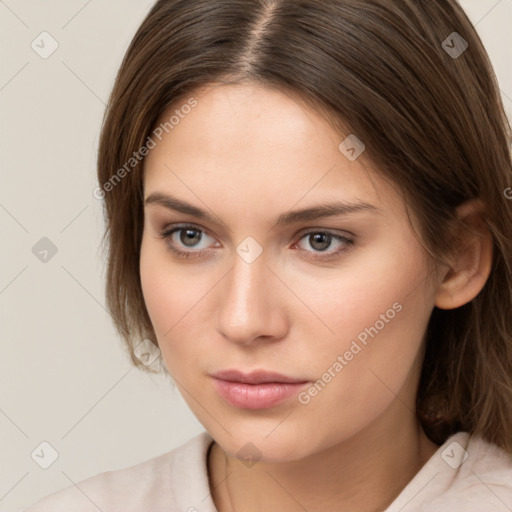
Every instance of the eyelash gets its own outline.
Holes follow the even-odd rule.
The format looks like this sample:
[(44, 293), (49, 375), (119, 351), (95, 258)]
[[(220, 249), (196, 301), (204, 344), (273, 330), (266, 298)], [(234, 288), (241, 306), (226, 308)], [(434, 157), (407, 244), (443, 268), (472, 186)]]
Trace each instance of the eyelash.
[[(170, 240), (173, 234), (180, 231), (193, 230), (205, 234), (208, 232), (193, 225), (187, 224), (182, 225), (172, 225), (160, 233), (159, 238), (164, 239), (167, 243), (170, 250), (175, 253), (178, 257), (187, 259), (192, 258), (198, 258), (208, 251), (209, 249), (184, 251), (172, 246)], [(328, 256), (305, 256), (306, 259), (320, 261), (330, 261), (340, 256), (349, 250), (354, 245), (355, 241), (345, 236), (339, 234), (335, 234), (327, 230), (315, 229), (301, 234), (299, 241), (312, 234), (322, 234), (327, 235), (346, 245), (342, 248), (328, 254)], [(304, 251), (302, 252), (311, 253), (311, 251), (302, 250)], [(324, 253), (318, 252), (319, 255)]]

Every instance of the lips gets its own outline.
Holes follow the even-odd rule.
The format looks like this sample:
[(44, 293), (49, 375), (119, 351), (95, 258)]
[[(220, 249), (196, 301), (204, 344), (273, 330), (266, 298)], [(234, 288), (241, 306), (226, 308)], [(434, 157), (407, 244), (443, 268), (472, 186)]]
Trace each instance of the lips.
[(211, 376), (221, 380), (251, 384), (278, 383), (290, 383), (294, 384), (307, 382), (307, 379), (298, 379), (286, 376), (275, 372), (271, 372), (263, 370), (258, 370), (248, 373), (244, 373), (237, 370), (226, 370), (215, 373)]
[(288, 400), (299, 392), (310, 383), (306, 380), (289, 377), (278, 373), (259, 370), (248, 373), (244, 373), (237, 370), (226, 370), (211, 375), (214, 388), (223, 399), (232, 406), (242, 409), (268, 409), (276, 406)]

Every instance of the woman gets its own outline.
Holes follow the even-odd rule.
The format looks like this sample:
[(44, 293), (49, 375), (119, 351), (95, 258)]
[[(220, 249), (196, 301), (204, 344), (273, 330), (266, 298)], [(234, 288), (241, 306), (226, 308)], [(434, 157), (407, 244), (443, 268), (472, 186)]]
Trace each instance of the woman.
[(171, 452), (129, 468), (103, 473), (45, 498), (26, 511), (291, 511), (472, 511), (512, 509), (512, 226), (510, 130), (489, 59), (475, 30), (455, 0), (424, 2), (405, 0), (159, 0), (145, 19), (125, 55), (107, 109), (100, 140), (96, 196), (104, 199), (108, 248), (107, 300), (112, 317), (136, 365), (150, 371), (148, 361), (160, 353), (167, 372), (206, 431)]

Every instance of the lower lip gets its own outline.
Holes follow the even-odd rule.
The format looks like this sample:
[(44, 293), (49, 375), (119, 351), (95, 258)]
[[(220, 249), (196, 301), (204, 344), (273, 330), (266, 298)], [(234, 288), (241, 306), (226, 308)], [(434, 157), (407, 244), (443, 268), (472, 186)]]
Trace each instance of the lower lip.
[(257, 384), (249, 384), (213, 378), (213, 384), (217, 391), (227, 402), (236, 407), (244, 409), (267, 409), (275, 406), (281, 403), (295, 395), (303, 388), (308, 385), (308, 382), (296, 383), (280, 383), (276, 382)]

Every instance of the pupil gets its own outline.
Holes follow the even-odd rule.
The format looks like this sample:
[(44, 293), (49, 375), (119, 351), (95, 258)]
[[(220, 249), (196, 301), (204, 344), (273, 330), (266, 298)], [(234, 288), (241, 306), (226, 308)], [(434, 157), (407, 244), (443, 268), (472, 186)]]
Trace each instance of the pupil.
[[(328, 248), (329, 247), (332, 235), (328, 234), (317, 233), (312, 235), (311, 235), (313, 240), (312, 247), (316, 248), (318, 250), (324, 250)], [(320, 242), (320, 247), (315, 247), (315, 243), (318, 243), (316, 242)], [(323, 244), (322, 242), (323, 239)]]
[[(199, 231), (195, 229), (188, 229), (186, 230), (182, 230), (182, 236), (180, 237), (182, 242), (186, 245), (188, 245), (192, 246), (199, 241), (198, 238), (201, 238), (197, 235), (199, 235)], [(187, 235), (183, 236), (183, 234), (184, 233)], [(193, 242), (191, 243), (188, 242)]]

